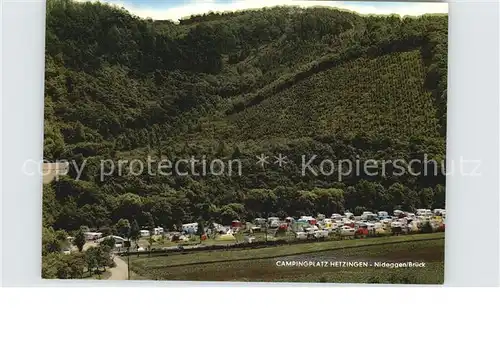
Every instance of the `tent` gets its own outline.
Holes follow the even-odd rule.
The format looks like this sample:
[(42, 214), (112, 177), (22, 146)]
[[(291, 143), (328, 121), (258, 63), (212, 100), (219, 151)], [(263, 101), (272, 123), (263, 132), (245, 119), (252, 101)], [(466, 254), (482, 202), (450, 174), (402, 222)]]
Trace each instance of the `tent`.
[(222, 234), (216, 237), (216, 240), (225, 241), (232, 241), (236, 240), (232, 232), (233, 231), (229, 231), (225, 234)]

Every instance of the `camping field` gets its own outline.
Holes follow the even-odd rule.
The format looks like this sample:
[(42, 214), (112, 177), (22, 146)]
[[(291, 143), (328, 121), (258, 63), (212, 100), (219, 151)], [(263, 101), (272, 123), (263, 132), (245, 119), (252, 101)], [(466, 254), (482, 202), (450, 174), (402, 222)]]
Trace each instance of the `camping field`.
[[(179, 241), (173, 242), (167, 239), (163, 239), (158, 236), (158, 239), (154, 240), (151, 245), (151, 248), (157, 249), (161, 249), (171, 247), (175, 247), (181, 245), (187, 247), (200, 244), (199, 237), (193, 236), (192, 240), (185, 242)], [(232, 245), (238, 243), (244, 242), (244, 234), (240, 232), (234, 234), (234, 240), (219, 240), (211, 238), (205, 240), (200, 243), (206, 246), (215, 245)], [(272, 241), (279, 239), (295, 240), (295, 236), (290, 233), (290, 234), (278, 237), (277, 238), (271, 235), (267, 235), (263, 232), (257, 232), (251, 235), (259, 242)], [(150, 246), (149, 241), (147, 237), (143, 237), (138, 240), (138, 246), (146, 248)]]
[[(329, 241), (299, 244), (253, 249), (235, 249), (152, 256), (130, 257), (131, 270), (143, 279), (157, 280), (220, 281), (302, 282), (403, 283), (441, 284), (444, 279), (444, 233), (436, 233), (355, 240)], [(310, 262), (363, 262), (370, 267), (353, 267), (309, 266), (295, 267), (283, 266), (283, 261)], [(425, 267), (404, 268), (374, 267), (375, 263), (406, 262), (425, 262)]]

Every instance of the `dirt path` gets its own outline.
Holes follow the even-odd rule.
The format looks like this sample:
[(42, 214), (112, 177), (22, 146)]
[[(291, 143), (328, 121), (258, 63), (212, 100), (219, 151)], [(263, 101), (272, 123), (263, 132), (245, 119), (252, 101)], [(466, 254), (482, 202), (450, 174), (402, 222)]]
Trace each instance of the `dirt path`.
[(122, 260), (119, 256), (115, 256), (113, 260), (115, 261), (116, 267), (111, 268), (108, 270), (112, 273), (108, 279), (109, 280), (127, 280), (128, 276), (128, 267), (125, 261)]

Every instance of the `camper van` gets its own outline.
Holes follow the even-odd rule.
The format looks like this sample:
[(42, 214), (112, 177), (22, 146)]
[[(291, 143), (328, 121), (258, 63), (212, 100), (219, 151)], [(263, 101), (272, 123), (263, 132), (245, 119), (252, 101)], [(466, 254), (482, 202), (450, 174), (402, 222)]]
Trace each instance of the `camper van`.
[(397, 217), (398, 218), (402, 216), (403, 214), (404, 216), (404, 212), (400, 210), (394, 210), (393, 213), (394, 217)]
[(340, 235), (343, 237), (354, 237), (356, 231), (354, 227), (347, 226), (343, 226), (340, 231)]
[(190, 233), (192, 234), (196, 233), (196, 232), (198, 228), (198, 224), (197, 222), (193, 222), (193, 223), (182, 224), (182, 231), (186, 233)]
[(314, 232), (314, 237), (318, 239), (325, 238), (329, 237), (328, 236), (328, 231), (326, 230), (317, 230), (315, 231)]
[(421, 216), (428, 217), (432, 216), (433, 213), (432, 212), (430, 209), (417, 209), (416, 214), (417, 216)]
[(354, 214), (350, 212), (345, 212), (344, 215), (344, 217), (348, 219), (352, 219), (354, 218)]
[(269, 217), (267, 220), (267, 222), (270, 228), (278, 228), (279, 226), (279, 218), (277, 217)]
[(317, 224), (317, 220), (314, 217), (310, 216), (301, 216), (300, 219), (302, 221), (306, 221), (311, 225), (315, 225)]
[(278, 228), (280, 224), (280, 219), (277, 217), (270, 217), (267, 219), (267, 223), (269, 226), (269, 228)]
[(374, 213), (367, 211), (365, 211), (361, 216), (361, 220), (364, 221), (372, 221), (377, 220), (377, 215), (374, 214)]
[(162, 227), (157, 227), (155, 228), (154, 229), (154, 235), (163, 235), (164, 233), (164, 228)]
[(377, 214), (379, 219), (381, 220), (389, 217), (388, 212), (384, 211), (379, 211)]

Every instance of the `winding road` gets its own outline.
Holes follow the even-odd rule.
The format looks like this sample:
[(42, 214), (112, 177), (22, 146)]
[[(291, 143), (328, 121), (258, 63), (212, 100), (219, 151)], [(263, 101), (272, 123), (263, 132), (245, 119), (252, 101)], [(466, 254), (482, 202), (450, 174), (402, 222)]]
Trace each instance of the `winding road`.
[(128, 267), (125, 261), (124, 261), (118, 256), (114, 256), (114, 258), (113, 259), (116, 265), (115, 267), (109, 269), (109, 270), (111, 274), (108, 279), (109, 280), (127, 280), (128, 276)]

